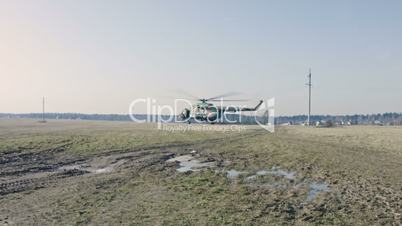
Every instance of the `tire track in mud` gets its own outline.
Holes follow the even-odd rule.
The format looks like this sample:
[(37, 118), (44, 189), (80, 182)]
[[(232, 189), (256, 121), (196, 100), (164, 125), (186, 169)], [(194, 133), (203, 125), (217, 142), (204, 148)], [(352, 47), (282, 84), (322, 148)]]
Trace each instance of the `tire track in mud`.
[(49, 171), (53, 170), (61, 165), (66, 164), (71, 164), (71, 161), (81, 161), (77, 159), (64, 162), (60, 162), (52, 163), (55, 159), (54, 154), (59, 153), (65, 151), (66, 147), (70, 146), (73, 142), (69, 142), (52, 148), (46, 149), (42, 151), (36, 152), (25, 152), (19, 153), (11, 151), (4, 153), (0, 153), (0, 177), (9, 176), (17, 176), (29, 173), (42, 172)]
[(54, 163), (49, 163), (47, 162), (52, 160), (49, 159), (49, 160), (45, 162), (36, 162), (32, 164), (39, 164), (39, 166), (29, 167), (15, 170), (15, 168), (23, 167), (24, 166), (30, 164), (28, 163), (19, 165), (15, 165), (11, 167), (11, 170), (7, 171), (8, 170), (0, 172), (0, 177), (11, 176), (19, 176), (30, 173), (35, 173), (50, 172), (56, 170), (61, 167), (64, 166), (68, 165), (75, 164), (86, 161), (86, 159), (80, 158), (82, 159), (77, 159), (65, 161), (62, 161)]
[(66, 148), (73, 144), (73, 142), (68, 142), (61, 145), (54, 147), (46, 149), (36, 152), (19, 152), (17, 151), (31, 150), (33, 149), (21, 147), (16, 151), (9, 151), (0, 153), (0, 164), (8, 163), (13, 162), (18, 162), (18, 161), (30, 159), (33, 154), (45, 154), (45, 155), (57, 153), (65, 151)]
[[(136, 173), (151, 166), (164, 161), (174, 155), (166, 151), (162, 151), (158, 149), (152, 149), (150, 150), (146, 150), (119, 154), (115, 154), (99, 157), (78, 160), (73, 160), (66, 162), (62, 162), (62, 164), (53, 164), (50, 168), (50, 166), (42, 168), (36, 172), (33, 172), (29, 170), (19, 170), (15, 171), (20, 177), (24, 177), (24, 179), (15, 179), (0, 183), (0, 197), (10, 194), (31, 190), (35, 190), (51, 186), (51, 185), (56, 184), (62, 179), (89, 174), (110, 173), (119, 170), (116, 168), (134, 168)], [(93, 168), (92, 165), (97, 165), (95, 161), (105, 161), (108, 163)], [(66, 165), (67, 169), (63, 169)]]
[[(253, 132), (245, 135), (243, 134), (229, 137), (224, 139), (220, 138), (215, 138), (195, 141), (195, 142), (163, 144), (159, 144), (135, 149), (114, 150), (95, 154), (85, 157), (80, 157), (69, 159), (57, 159), (54, 154), (64, 151), (71, 143), (64, 144), (57, 147), (38, 152), (21, 153), (9, 152), (0, 156), (0, 162), (1, 166), (0, 171), (0, 184), (0, 198), (6, 195), (31, 190), (35, 190), (47, 187), (57, 183), (61, 180), (66, 178), (90, 174), (104, 173), (108, 173), (125, 168), (132, 168), (134, 174), (138, 174), (145, 169), (154, 166), (165, 167), (164, 163), (168, 159), (174, 157), (176, 153), (172, 153), (167, 149), (176, 148), (182, 148), (195, 146), (201, 144), (214, 144), (226, 141), (244, 139), (260, 135), (263, 133)], [(99, 164), (96, 162), (107, 162)], [(25, 179), (16, 179), (16, 177), (21, 178)]]
[(79, 170), (71, 170), (63, 172), (62, 172), (51, 175), (46, 177), (32, 178), (25, 179), (12, 181), (3, 183), (0, 183), (0, 197), (8, 194), (20, 192), (28, 190), (34, 190), (46, 187), (56, 182), (56, 180), (64, 178), (76, 176), (85, 174), (86, 172)]

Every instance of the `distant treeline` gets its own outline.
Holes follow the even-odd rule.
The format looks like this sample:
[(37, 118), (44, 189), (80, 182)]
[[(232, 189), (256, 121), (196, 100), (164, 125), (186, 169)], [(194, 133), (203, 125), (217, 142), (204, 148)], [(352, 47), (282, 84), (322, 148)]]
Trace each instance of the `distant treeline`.
[[(116, 121), (131, 121), (131, 119), (129, 115), (117, 114), (92, 114), (70, 113), (45, 113), (45, 119), (49, 119), (72, 120), (93, 120)], [(18, 114), (0, 113), (0, 118), (10, 118), (33, 119), (42, 119), (42, 113), (36, 113)], [(145, 115), (136, 115), (136, 118), (143, 120), (143, 119), (146, 120), (147, 116)]]
[[(360, 124), (367, 125), (372, 124), (395, 125), (402, 125), (402, 113), (386, 113), (382, 114), (370, 114), (364, 115), (362, 114), (333, 116), (331, 115), (314, 115), (310, 118), (313, 123), (330, 121), (334, 123), (345, 124)], [(45, 119), (75, 120), (94, 120), (117, 121), (131, 121), (130, 115), (116, 114), (91, 114), (69, 113), (45, 113)], [(298, 115), (294, 116), (280, 116), (275, 118), (275, 124), (300, 124), (305, 123), (307, 119), (307, 115)], [(0, 118), (17, 118), (42, 119), (42, 114), (38, 113), (18, 114), (0, 113)], [(237, 115), (233, 114), (226, 117), (232, 121), (236, 120), (244, 124), (255, 124), (256, 120), (254, 116)], [(138, 114), (134, 117), (140, 120), (153, 121), (157, 121), (160, 119), (156, 116), (150, 116), (150, 118), (145, 115)], [(260, 116), (256, 119), (260, 122), (266, 123), (266, 118)], [(168, 116), (159, 116), (166, 120), (170, 117)]]
[[(372, 124), (395, 125), (402, 125), (402, 113), (386, 113), (382, 114), (370, 114), (362, 115), (364, 114), (346, 115), (335, 116), (329, 115), (314, 115), (310, 118), (312, 122), (321, 122), (330, 121), (336, 123), (358, 125), (356, 124), (368, 125)], [(296, 116), (285, 116), (275, 117), (276, 124), (282, 124), (286, 123), (295, 124), (299, 124), (303, 123), (307, 121), (307, 115), (298, 115)]]

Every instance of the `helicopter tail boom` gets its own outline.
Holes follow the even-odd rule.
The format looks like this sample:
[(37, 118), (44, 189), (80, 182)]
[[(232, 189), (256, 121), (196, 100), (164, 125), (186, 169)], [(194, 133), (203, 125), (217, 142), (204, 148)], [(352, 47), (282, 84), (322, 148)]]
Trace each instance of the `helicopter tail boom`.
[(261, 101), (257, 104), (258, 105), (253, 108), (241, 108), (241, 111), (257, 111), (262, 104), (263, 104), (263, 100), (259, 100)]
[(263, 102), (263, 100), (259, 100), (261, 101), (253, 108), (247, 107), (240, 108), (236, 107), (228, 107), (225, 109), (223, 110), (226, 112), (234, 112), (243, 111), (241, 112), (248, 111), (257, 111), (262, 104)]

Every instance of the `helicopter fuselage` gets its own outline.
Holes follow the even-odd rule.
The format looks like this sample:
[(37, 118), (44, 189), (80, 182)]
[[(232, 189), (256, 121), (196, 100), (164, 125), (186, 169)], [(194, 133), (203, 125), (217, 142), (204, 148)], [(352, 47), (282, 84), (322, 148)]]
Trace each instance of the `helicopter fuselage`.
[(189, 109), (186, 108), (179, 116), (179, 117), (182, 121), (186, 121), (191, 122), (189, 121), (194, 120), (200, 122), (207, 122), (214, 123), (218, 121), (221, 117), (224, 111), (221, 110), (221, 108), (217, 107), (213, 104), (205, 103), (200, 103), (196, 105), (193, 108)]
[(190, 123), (192, 120), (197, 122), (201, 122), (216, 123), (222, 116), (225, 112), (229, 112), (250, 111), (255, 111), (261, 106), (262, 102), (262, 101), (254, 108), (247, 108), (227, 107), (217, 106), (213, 104), (204, 101), (200, 103), (199, 103), (190, 109), (187, 108), (183, 110), (183, 112), (178, 116), (181, 121)]

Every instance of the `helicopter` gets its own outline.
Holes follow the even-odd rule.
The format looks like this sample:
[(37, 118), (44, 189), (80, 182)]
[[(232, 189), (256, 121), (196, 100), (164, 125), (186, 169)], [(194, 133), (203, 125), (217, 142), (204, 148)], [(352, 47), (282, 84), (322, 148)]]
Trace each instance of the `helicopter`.
[(186, 108), (177, 116), (181, 122), (186, 122), (190, 124), (192, 122), (206, 122), (212, 124), (214, 124), (218, 122), (226, 112), (230, 112), (234, 113), (239, 112), (244, 112), (257, 111), (259, 107), (263, 104), (263, 100), (260, 100), (258, 104), (254, 107), (250, 107), (222, 106), (216, 106), (213, 102), (219, 102), (223, 103), (223, 101), (248, 101), (246, 100), (225, 100), (222, 98), (230, 96), (237, 95), (234, 93), (230, 93), (226, 94), (208, 98), (192, 98), (199, 102), (190, 108)]

